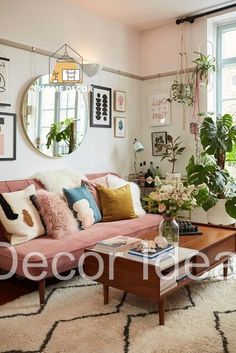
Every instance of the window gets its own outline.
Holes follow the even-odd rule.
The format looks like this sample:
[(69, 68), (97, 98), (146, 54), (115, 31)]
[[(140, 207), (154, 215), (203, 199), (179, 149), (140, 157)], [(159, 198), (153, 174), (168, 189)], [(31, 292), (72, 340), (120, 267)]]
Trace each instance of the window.
[(236, 123), (236, 22), (230, 24), (218, 27), (217, 36), (217, 61), (218, 65), (217, 92), (217, 110), (218, 114), (231, 113), (233, 116)]
[[(217, 32), (217, 62), (218, 66), (217, 81), (217, 113), (220, 114), (230, 113), (234, 119), (234, 123), (236, 123), (236, 22), (227, 25), (219, 26)], [(231, 152), (227, 154), (227, 168), (234, 167), (231, 171), (235, 176), (236, 170), (235, 168), (236, 164), (236, 148)]]

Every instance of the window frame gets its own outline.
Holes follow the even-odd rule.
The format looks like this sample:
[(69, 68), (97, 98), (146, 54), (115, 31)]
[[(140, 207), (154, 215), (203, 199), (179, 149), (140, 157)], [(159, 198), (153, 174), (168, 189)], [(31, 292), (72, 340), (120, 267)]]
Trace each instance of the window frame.
[(222, 87), (222, 68), (225, 66), (235, 64), (236, 66), (236, 57), (226, 58), (228, 59), (223, 59), (222, 55), (223, 37), (224, 32), (227, 32), (232, 30), (236, 30), (236, 22), (235, 20), (232, 22), (224, 25), (220, 24), (217, 27), (217, 38), (216, 42), (217, 48), (216, 52), (217, 56), (217, 62), (218, 68), (217, 72), (216, 93), (217, 100), (216, 104), (216, 108), (217, 114), (222, 114), (222, 104), (223, 100)]

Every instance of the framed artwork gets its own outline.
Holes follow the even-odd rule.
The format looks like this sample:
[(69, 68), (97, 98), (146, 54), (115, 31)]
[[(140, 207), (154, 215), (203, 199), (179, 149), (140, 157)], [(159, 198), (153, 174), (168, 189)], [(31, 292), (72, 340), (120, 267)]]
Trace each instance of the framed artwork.
[(10, 106), (9, 102), (8, 91), (9, 82), (8, 79), (8, 71), (9, 61), (11, 61), (7, 58), (0, 57), (0, 106)]
[(114, 92), (114, 110), (116, 111), (125, 112), (126, 110), (126, 92), (117, 90), (115, 91)]
[(0, 112), (0, 161), (4, 161), (15, 160), (16, 158), (16, 116), (15, 114)]
[(118, 138), (124, 138), (126, 135), (126, 118), (122, 117), (115, 117), (114, 120), (114, 136)]
[(92, 127), (111, 128), (112, 122), (112, 105), (111, 88), (104, 87), (95, 85), (92, 85), (92, 91), (90, 97), (90, 126)]
[(152, 126), (163, 126), (170, 125), (171, 123), (171, 115), (170, 102), (167, 100), (170, 99), (170, 92), (171, 91), (168, 90), (164, 91), (160, 91), (150, 92), (148, 95), (148, 113), (151, 127)]
[(166, 154), (167, 152), (165, 145), (167, 142), (167, 132), (154, 132), (151, 134), (152, 138), (152, 155), (155, 156), (162, 156)]

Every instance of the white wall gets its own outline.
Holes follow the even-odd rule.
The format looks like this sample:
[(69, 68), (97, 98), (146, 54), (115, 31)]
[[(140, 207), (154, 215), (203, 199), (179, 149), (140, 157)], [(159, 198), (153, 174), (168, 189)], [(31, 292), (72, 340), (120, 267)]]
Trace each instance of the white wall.
[[(24, 134), (21, 123), (20, 105), (26, 88), (35, 77), (48, 73), (48, 58), (43, 56), (0, 45), (0, 56), (10, 57), (10, 108), (1, 108), (1, 111), (17, 113), (17, 161), (0, 161), (0, 180), (13, 179), (27, 177), (39, 170), (57, 169), (67, 167), (73, 168), (85, 173), (99, 171), (115, 171), (126, 177), (132, 169), (133, 148), (132, 144), (133, 138), (141, 136), (141, 116), (139, 103), (141, 99), (141, 85), (140, 81), (123, 77), (103, 71), (94, 78), (87, 80), (87, 83), (98, 84), (127, 92), (127, 113), (121, 113), (113, 112), (113, 116), (127, 116), (127, 138), (114, 138), (114, 129), (88, 128), (85, 138), (78, 150), (65, 158), (57, 159), (51, 159), (43, 156), (33, 149)], [(85, 58), (99, 63), (135, 73), (139, 70), (139, 44), (140, 38), (139, 33), (125, 25), (98, 17), (83, 11), (78, 7), (63, 0), (0, 0), (0, 37), (52, 51), (56, 50), (63, 44), (67, 42)]]
[[(194, 135), (190, 135), (189, 127), (192, 117), (192, 108), (186, 108), (185, 115), (185, 124), (182, 104), (171, 102), (171, 125), (159, 127), (150, 127), (150, 120), (148, 114), (148, 106), (147, 101), (148, 93), (154, 91), (169, 90), (175, 78), (175, 75), (161, 78), (144, 81), (142, 87), (142, 96), (143, 142), (145, 146), (145, 153), (143, 157), (149, 162), (150, 160), (154, 161), (154, 165), (158, 165), (163, 176), (167, 172), (171, 172), (172, 164), (165, 160), (161, 163), (161, 157), (152, 157), (151, 132), (166, 131), (175, 138), (180, 136), (186, 149), (183, 154), (178, 160), (176, 164), (176, 172), (180, 172), (185, 175), (185, 168), (191, 155), (195, 153), (195, 146)], [(165, 25), (142, 32), (141, 68), (143, 75), (150, 75), (158, 73), (164, 73), (177, 70), (180, 49), (181, 27), (174, 24)], [(189, 67), (193, 67), (192, 61), (194, 57), (193, 51), (204, 51), (207, 43), (206, 40), (206, 19), (198, 20), (192, 25), (187, 23), (184, 27), (184, 34), (186, 46), (186, 50), (188, 54)], [(201, 93), (201, 111), (207, 111), (206, 93)]]

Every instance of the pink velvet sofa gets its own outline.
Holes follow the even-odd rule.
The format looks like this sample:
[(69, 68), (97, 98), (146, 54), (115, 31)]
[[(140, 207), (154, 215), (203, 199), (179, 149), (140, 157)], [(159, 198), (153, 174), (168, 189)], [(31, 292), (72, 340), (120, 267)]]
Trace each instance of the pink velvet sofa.
[[(156, 215), (147, 214), (136, 219), (111, 222), (100, 222), (85, 230), (78, 231), (65, 238), (58, 240), (53, 239), (45, 235), (14, 247), (17, 255), (17, 267), (15, 273), (21, 276), (27, 277), (23, 272), (23, 261), (26, 255), (32, 252), (39, 252), (45, 256), (47, 260), (47, 267), (42, 262), (42, 258), (36, 255), (30, 257), (29, 264), (33, 266), (28, 269), (31, 276), (39, 276), (44, 271), (45, 275), (43, 279), (38, 280), (40, 304), (44, 304), (45, 292), (45, 279), (53, 276), (52, 267), (53, 258), (58, 254), (62, 252), (67, 252), (73, 255), (73, 260), (69, 259), (68, 256), (61, 256), (57, 263), (58, 272), (62, 273), (77, 267), (79, 259), (83, 253), (85, 248), (94, 244), (99, 241), (118, 235), (124, 235), (134, 237), (138, 237), (148, 231), (154, 230), (160, 222), (161, 217)], [(23, 189), (33, 183), (37, 189), (44, 188), (42, 184), (37, 180), (33, 179), (23, 179), (25, 180), (0, 181), (0, 193), (18, 191)], [(0, 268), (6, 271), (10, 271), (12, 267), (12, 258), (11, 247), (0, 247)], [(96, 178), (108, 174), (106, 173), (87, 174), (88, 179)], [(0, 241), (6, 241), (5, 234), (0, 222)]]

